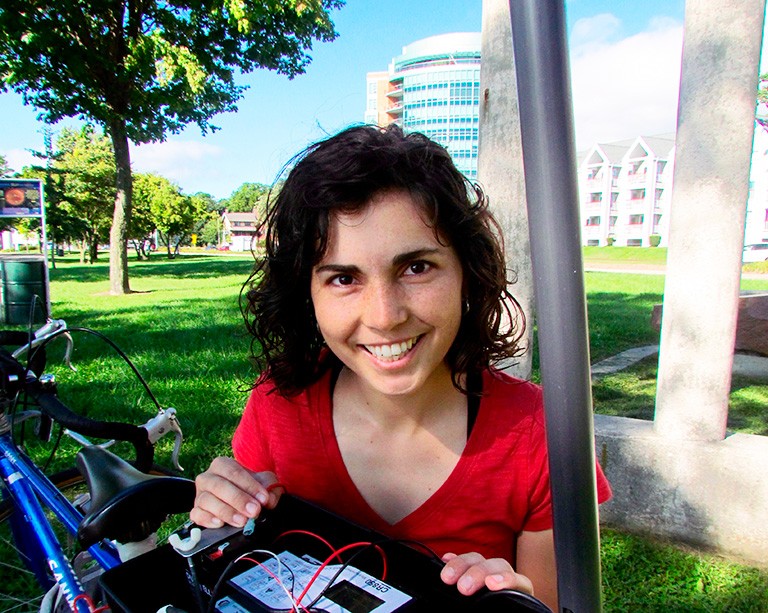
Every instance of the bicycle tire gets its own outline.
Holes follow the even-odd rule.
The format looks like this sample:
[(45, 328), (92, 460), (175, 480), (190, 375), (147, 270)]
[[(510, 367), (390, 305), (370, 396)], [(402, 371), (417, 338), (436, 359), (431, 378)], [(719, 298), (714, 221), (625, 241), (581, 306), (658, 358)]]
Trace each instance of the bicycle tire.
[[(25, 567), (19, 555), (18, 549), (12, 537), (9, 519), (15, 508), (10, 500), (4, 499), (0, 503), (0, 611), (8, 613), (30, 613), (39, 611), (40, 603), (44, 595), (44, 589), (36, 581), (33, 573)], [(87, 486), (85, 480), (75, 466), (56, 473), (49, 478), (54, 486), (71, 500), (83, 493), (87, 493)], [(72, 560), (81, 550), (76, 538), (68, 534), (46, 508), (46, 512), (68, 558)], [(178, 472), (161, 466), (153, 466), (150, 473), (158, 475), (178, 476)]]

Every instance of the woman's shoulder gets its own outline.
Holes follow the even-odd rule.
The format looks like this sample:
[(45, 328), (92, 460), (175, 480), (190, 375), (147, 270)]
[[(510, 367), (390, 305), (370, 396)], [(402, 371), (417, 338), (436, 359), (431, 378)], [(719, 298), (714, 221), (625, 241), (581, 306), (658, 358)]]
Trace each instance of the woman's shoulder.
[(537, 399), (541, 397), (542, 393), (541, 387), (537, 384), (530, 381), (513, 376), (499, 369), (493, 368), (488, 368), (483, 373), (483, 394), (491, 397), (529, 399)]
[(255, 407), (268, 407), (273, 409), (286, 407), (309, 406), (330, 397), (330, 372), (325, 372), (320, 378), (307, 387), (295, 394), (289, 395), (283, 394), (280, 390), (274, 379), (267, 374), (261, 376), (251, 390), (248, 405)]

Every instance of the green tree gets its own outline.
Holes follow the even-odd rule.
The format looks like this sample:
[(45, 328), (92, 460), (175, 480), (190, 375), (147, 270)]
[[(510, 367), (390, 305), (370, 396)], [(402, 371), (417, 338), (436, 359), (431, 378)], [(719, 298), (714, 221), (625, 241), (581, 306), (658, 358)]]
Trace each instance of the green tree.
[(0, 153), (0, 178), (8, 176), (13, 172), (8, 165), (5, 157)]
[(155, 228), (151, 208), (151, 203), (153, 184), (150, 175), (135, 174), (133, 178), (134, 184), (132, 211), (127, 233), (128, 239), (133, 245), (139, 260), (149, 260), (153, 243), (153, 235)]
[(135, 196), (140, 207), (147, 210), (161, 241), (166, 246), (169, 259), (176, 256), (179, 246), (186, 241), (194, 230), (201, 225), (208, 213), (205, 208), (204, 200), (184, 195), (178, 187), (165, 178), (154, 174), (138, 174), (135, 181)]
[(204, 133), (213, 128), (208, 121), (219, 112), (235, 111), (245, 88), (235, 84), (234, 75), (264, 67), (292, 77), (303, 72), (311, 59), (307, 54), (314, 40), (331, 41), (337, 36), (329, 12), (342, 6), (344, 0), (202, 0), (192, 3), (182, 0), (81, 0), (75, 3), (68, 0), (4, 0), (0, 6), (0, 72), (3, 89), (9, 88), (23, 95), (24, 101), (40, 110), (42, 119), (52, 124), (65, 117), (82, 117), (101, 125), (110, 136), (115, 154), (116, 190), (110, 236), (110, 291), (118, 295), (130, 291), (127, 264), (127, 236), (132, 204), (132, 186), (129, 139), (136, 143), (162, 141), (168, 133), (177, 133), (188, 123), (196, 123)]
[(759, 78), (757, 97), (756, 120), (763, 128), (768, 130), (768, 73), (762, 73)]
[(255, 209), (264, 212), (266, 205), (266, 200), (270, 190), (269, 186), (258, 183), (243, 183), (238, 189), (234, 191), (230, 197), (222, 201), (223, 208), (231, 212), (250, 212)]
[(98, 256), (98, 245), (109, 237), (115, 178), (115, 160), (110, 138), (97, 132), (93, 125), (87, 124), (79, 130), (63, 129), (59, 134), (56, 145), (57, 150), (52, 168), (58, 177), (57, 188), (60, 192), (62, 201), (60, 211), (67, 225), (60, 229), (62, 233), (76, 235), (81, 245), (81, 260), (85, 260), (87, 251), (89, 262), (95, 262)]

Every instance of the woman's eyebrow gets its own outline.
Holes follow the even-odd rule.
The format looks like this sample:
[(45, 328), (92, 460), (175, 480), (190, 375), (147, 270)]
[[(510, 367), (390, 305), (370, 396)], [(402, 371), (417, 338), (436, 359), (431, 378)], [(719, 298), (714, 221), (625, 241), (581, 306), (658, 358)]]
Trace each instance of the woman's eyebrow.
[[(397, 267), (409, 262), (435, 254), (441, 251), (437, 248), (422, 248), (396, 255), (392, 261), (393, 266)], [(316, 274), (322, 273), (347, 274), (356, 274), (360, 272), (360, 268), (355, 265), (349, 265), (330, 263), (315, 266), (313, 272)]]
[(317, 266), (313, 269), (315, 274), (328, 272), (336, 274), (355, 274), (360, 272), (359, 266), (351, 265), (346, 265), (329, 263)]
[(400, 266), (406, 263), (426, 257), (437, 253), (441, 250), (437, 248), (426, 248), (415, 250), (398, 255), (393, 258), (393, 266)]

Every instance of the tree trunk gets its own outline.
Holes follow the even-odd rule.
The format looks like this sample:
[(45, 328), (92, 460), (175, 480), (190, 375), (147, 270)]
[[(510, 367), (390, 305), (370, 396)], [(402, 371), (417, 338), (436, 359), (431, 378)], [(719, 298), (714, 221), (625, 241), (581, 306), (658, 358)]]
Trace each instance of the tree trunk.
[(129, 285), (127, 245), (127, 230), (130, 218), (132, 197), (132, 181), (129, 145), (124, 120), (116, 119), (111, 122), (109, 129), (115, 154), (116, 174), (116, 192), (115, 205), (110, 235), (110, 293), (114, 295), (120, 295), (131, 292)]

